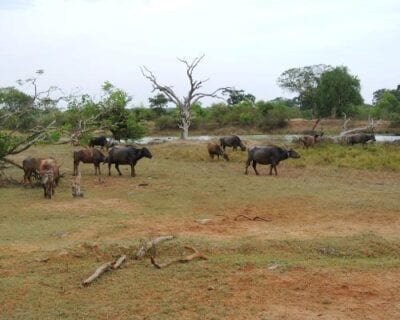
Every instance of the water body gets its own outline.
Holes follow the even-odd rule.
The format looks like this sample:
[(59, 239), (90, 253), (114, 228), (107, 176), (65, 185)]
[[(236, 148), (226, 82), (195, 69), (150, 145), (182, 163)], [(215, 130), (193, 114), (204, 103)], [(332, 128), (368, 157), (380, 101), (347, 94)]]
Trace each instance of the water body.
[[(242, 140), (252, 140), (270, 142), (291, 142), (304, 135), (289, 134), (283, 135), (275, 134), (277, 135), (240, 135)], [(179, 140), (179, 137), (171, 137), (145, 137), (135, 141), (135, 142), (139, 144), (160, 143)], [(396, 140), (400, 140), (400, 136), (388, 135), (375, 135), (376, 141), (379, 142), (392, 142)], [(201, 136), (190, 136), (187, 140), (198, 141), (205, 141), (218, 140), (219, 136), (203, 135)]]

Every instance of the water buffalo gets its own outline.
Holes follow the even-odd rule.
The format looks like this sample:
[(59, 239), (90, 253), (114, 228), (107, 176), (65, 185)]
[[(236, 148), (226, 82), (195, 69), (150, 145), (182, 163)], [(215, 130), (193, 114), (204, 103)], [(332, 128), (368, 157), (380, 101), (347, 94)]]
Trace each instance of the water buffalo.
[(139, 149), (132, 146), (127, 146), (125, 147), (114, 147), (110, 149), (108, 155), (104, 161), (104, 163), (108, 163), (109, 175), (110, 177), (111, 173), (111, 164), (114, 163), (115, 167), (118, 172), (120, 176), (122, 175), (119, 169), (119, 164), (129, 164), (131, 167), (131, 176), (134, 177), (135, 175), (135, 166), (138, 160), (144, 157), (151, 159), (152, 155), (150, 151), (146, 147)]
[(276, 146), (256, 146), (249, 148), (248, 153), (248, 158), (246, 162), (245, 174), (248, 174), (248, 168), (251, 162), (256, 175), (260, 175), (256, 168), (257, 163), (265, 165), (270, 164), (270, 175), (272, 175), (272, 169), (276, 170), (275, 171), (275, 175), (277, 175), (277, 171), (276, 167), (280, 161), (285, 160), (289, 158), (300, 158), (300, 156), (295, 150), (291, 149), (287, 150)]
[(315, 134), (313, 135), (307, 135), (299, 138), (299, 141), (303, 143), (303, 148), (309, 149), (307, 148), (312, 147), (313, 147), (317, 141), (318, 137), (320, 137), (320, 135), (319, 134)]
[(107, 140), (105, 136), (103, 134), (102, 136), (96, 137), (92, 137), (89, 142), (89, 147), (93, 147), (97, 145), (97, 146), (101, 146), (101, 150), (102, 149), (106, 146), (107, 146)]
[(25, 185), (28, 181), (31, 186), (32, 186), (31, 176), (35, 173), (39, 173), (40, 175), (40, 171), (43, 170), (43, 166), (47, 167), (52, 166), (53, 173), (54, 179), (55, 184), (58, 185), (59, 180), (60, 176), (59, 171), (59, 167), (62, 165), (57, 164), (56, 160), (53, 158), (38, 158), (28, 157), (23, 160), (22, 164), (24, 172), (24, 179), (23, 181)]
[(51, 199), (52, 195), (54, 195), (54, 190), (57, 184), (56, 181), (59, 176), (59, 169), (54, 159), (43, 159), (45, 160), (41, 161), (39, 169), (39, 173), (41, 178), (41, 183), (44, 190), (44, 197), (47, 198)]
[(228, 156), (221, 147), (221, 146), (216, 143), (211, 142), (207, 144), (207, 148), (210, 158), (213, 159), (214, 159), (215, 154), (218, 158), (219, 161), (219, 156), (221, 156), (227, 161), (229, 161), (229, 157)]
[(236, 151), (239, 146), (241, 149), (241, 151), (245, 151), (246, 149), (246, 148), (239, 137), (235, 135), (233, 135), (231, 136), (222, 137), (219, 139), (220, 143), (220, 144), (224, 151), (225, 151), (226, 146), (231, 147)]
[(105, 158), (101, 151), (95, 148), (91, 148), (89, 149), (83, 149), (78, 151), (74, 151), (73, 158), (74, 158), (73, 165), (74, 165), (73, 176), (79, 175), (78, 174), (78, 167), (80, 162), (87, 163), (93, 163), (94, 165), (95, 171), (95, 175), (97, 175), (97, 170), (100, 176), (101, 174), (100, 167), (100, 163), (104, 162)]
[(360, 134), (356, 134), (348, 135), (346, 138), (347, 143), (352, 145), (360, 143), (364, 145), (369, 141), (376, 141), (375, 136), (372, 134), (366, 134), (362, 133)]

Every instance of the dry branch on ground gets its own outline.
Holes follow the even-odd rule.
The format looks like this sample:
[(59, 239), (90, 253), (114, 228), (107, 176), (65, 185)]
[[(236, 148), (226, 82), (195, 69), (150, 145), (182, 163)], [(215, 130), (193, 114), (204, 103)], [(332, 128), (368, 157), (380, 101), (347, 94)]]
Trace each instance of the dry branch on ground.
[(180, 263), (186, 263), (191, 261), (195, 259), (201, 259), (206, 260), (208, 259), (203, 253), (199, 252), (196, 248), (189, 246), (185, 246), (186, 249), (193, 251), (193, 253), (185, 257), (175, 259), (165, 263), (157, 263), (154, 256), (150, 258), (151, 262), (155, 267), (159, 269), (167, 267), (173, 264)]

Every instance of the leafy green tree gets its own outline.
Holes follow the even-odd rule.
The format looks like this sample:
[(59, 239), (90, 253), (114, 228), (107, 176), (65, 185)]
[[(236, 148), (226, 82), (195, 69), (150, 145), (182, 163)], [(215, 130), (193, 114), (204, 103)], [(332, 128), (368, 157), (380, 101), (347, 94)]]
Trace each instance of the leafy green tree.
[(313, 118), (318, 116), (318, 105), (319, 101), (318, 90), (321, 75), (332, 67), (328, 65), (320, 64), (318, 65), (307, 66), (300, 68), (292, 68), (285, 71), (281, 74), (277, 81), (278, 85), (282, 88), (290, 92), (299, 94), (296, 98), (303, 110), (311, 110)]
[(360, 91), (360, 80), (355, 76), (350, 74), (346, 66), (340, 66), (328, 71), (322, 72), (317, 92), (319, 97), (318, 114), (321, 116), (330, 116), (334, 118), (338, 115), (348, 111), (352, 105), (358, 105), (364, 103)]
[(247, 93), (243, 90), (237, 90), (234, 88), (226, 88), (222, 90), (222, 94), (224, 95), (228, 95), (229, 97), (227, 100), (228, 105), (230, 105), (230, 106), (239, 104), (240, 102), (247, 101), (254, 103), (256, 99), (254, 95)]
[(155, 112), (157, 116), (159, 116), (166, 113), (165, 109), (170, 101), (163, 93), (159, 93), (153, 97), (151, 97), (147, 100), (149, 100), (150, 108)]
[(114, 138), (118, 140), (129, 138), (134, 139), (139, 138), (144, 135), (144, 128), (140, 126), (134, 117), (134, 115), (125, 108), (132, 99), (126, 92), (113, 86), (110, 82), (106, 81), (103, 85), (102, 88), (104, 95), (100, 104), (101, 115), (99, 120), (103, 128), (108, 128), (112, 133)]
[(375, 109), (374, 116), (381, 117), (379, 118), (395, 121), (399, 121), (400, 119), (400, 101), (394, 94), (389, 91), (386, 91), (381, 95), (379, 99), (376, 103), (374, 107)]
[(400, 99), (400, 85), (398, 85), (396, 89), (380, 89), (374, 92), (373, 95), (373, 103), (375, 104), (380, 100), (384, 93), (390, 93), (395, 96), (399, 101)]

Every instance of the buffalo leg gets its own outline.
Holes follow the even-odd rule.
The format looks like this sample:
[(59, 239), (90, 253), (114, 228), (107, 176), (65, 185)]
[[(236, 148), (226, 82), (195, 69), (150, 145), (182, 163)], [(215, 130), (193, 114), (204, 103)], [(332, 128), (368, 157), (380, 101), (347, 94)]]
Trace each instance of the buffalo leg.
[(270, 170), (269, 175), (272, 175), (273, 164), (270, 165)]
[(274, 165), (274, 169), (276, 177), (278, 175), (277, 172), (277, 167), (278, 166)]
[(111, 163), (109, 162), (108, 164), (109, 176), (111, 176)]
[(78, 169), (79, 161), (78, 163), (74, 162), (74, 165), (73, 176), (76, 176), (78, 173)]
[(133, 163), (131, 166), (131, 176), (134, 177), (136, 176), (135, 170), (135, 166)]
[(252, 165), (254, 170), (257, 176), (258, 174), (259, 176), (259, 173), (256, 168), (257, 162), (253, 160), (253, 161)]
[(121, 177), (122, 174), (119, 169), (119, 164), (117, 163), (115, 163), (115, 167)]
[(247, 176), (248, 172), (248, 167), (250, 166), (251, 160), (248, 159), (246, 162), (245, 173)]

